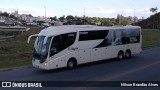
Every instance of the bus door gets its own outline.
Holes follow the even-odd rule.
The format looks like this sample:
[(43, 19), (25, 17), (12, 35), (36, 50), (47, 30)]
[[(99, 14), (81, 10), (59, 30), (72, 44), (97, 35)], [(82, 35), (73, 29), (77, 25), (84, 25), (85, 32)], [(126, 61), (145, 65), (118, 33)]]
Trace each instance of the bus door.
[(78, 44), (79, 50), (78, 48), (79, 52), (78, 50), (78, 57), (79, 61), (77, 62), (82, 63), (90, 62), (90, 55), (91, 51), (89, 50), (92, 50), (88, 47), (89, 45), (88, 41), (80, 41)]

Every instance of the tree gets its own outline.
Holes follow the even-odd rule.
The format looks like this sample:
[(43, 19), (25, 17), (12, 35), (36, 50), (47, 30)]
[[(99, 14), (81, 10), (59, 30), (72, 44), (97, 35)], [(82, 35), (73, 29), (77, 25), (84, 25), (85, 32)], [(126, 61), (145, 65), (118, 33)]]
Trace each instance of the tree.
[(10, 15), (9, 18), (15, 18), (15, 16), (14, 15)]
[(65, 18), (68, 20), (74, 20), (75, 18), (71, 15), (69, 15)]
[(65, 19), (65, 15), (64, 15), (60, 17), (59, 19), (62, 23)]
[(117, 17), (116, 21), (119, 25), (120, 24), (123, 17), (122, 15), (118, 14)]
[(150, 11), (153, 13), (157, 13), (158, 9), (157, 7), (153, 8), (150, 8)]
[(0, 16), (9, 17), (9, 14), (6, 12), (2, 13), (1, 12)]
[(33, 17), (30, 13), (29, 16), (29, 17)]
[(75, 24), (78, 25), (84, 25), (88, 24), (88, 20), (83, 18), (76, 17)]
[(83, 23), (81, 18), (77, 18), (76, 23), (76, 25), (82, 25)]
[(70, 25), (74, 24), (74, 22), (75, 18), (71, 15), (69, 15), (65, 18), (67, 19), (67, 23)]
[(109, 26), (109, 22), (105, 19), (103, 20), (101, 20), (101, 26)]
[(46, 22), (42, 21), (37, 21), (38, 25), (43, 25), (41, 24)]
[(57, 17), (56, 16), (54, 17), (50, 17), (51, 21), (54, 21), (52, 20), (57, 21)]

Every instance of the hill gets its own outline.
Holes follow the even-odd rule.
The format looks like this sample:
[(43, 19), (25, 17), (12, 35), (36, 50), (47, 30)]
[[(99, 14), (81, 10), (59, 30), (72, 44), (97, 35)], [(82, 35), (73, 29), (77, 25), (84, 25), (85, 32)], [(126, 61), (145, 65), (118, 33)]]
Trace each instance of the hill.
[(158, 13), (157, 13), (153, 15), (152, 15), (148, 18), (139, 22), (138, 22), (134, 24), (140, 26), (145, 29), (146, 29), (150, 28), (148, 29), (160, 29), (160, 12)]

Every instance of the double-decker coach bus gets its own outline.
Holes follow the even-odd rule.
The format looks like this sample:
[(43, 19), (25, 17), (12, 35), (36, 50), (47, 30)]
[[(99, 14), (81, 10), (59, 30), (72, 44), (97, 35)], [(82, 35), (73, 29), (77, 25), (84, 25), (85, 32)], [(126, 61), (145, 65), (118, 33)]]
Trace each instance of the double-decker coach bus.
[(116, 58), (116, 57), (121, 60), (124, 58), (129, 58), (132, 56), (131, 55), (140, 53), (142, 49), (141, 50), (142, 41), (141, 28), (138, 26), (109, 26), (111, 27), (106, 26), (102, 26), (82, 25), (65, 25), (63, 26), (55, 26), (47, 28), (43, 30), (38, 34), (32, 35), (28, 38), (28, 44), (31, 38), (31, 37), (35, 36), (37, 37), (34, 45), (33, 58), (32, 62), (33, 66), (38, 68), (47, 70), (64, 67), (67, 67), (71, 69), (75, 67), (80, 64), (92, 62), (96, 61), (105, 60), (112, 58)]

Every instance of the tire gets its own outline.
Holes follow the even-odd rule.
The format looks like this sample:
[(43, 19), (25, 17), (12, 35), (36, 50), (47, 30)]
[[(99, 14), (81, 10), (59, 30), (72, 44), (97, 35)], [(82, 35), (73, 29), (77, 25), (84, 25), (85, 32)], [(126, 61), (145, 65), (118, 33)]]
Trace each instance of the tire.
[(117, 56), (117, 57), (119, 60), (123, 60), (124, 56), (124, 55), (123, 51), (119, 51), (118, 55)]
[(125, 58), (131, 58), (131, 51), (129, 50), (128, 49), (125, 53)]
[(70, 59), (67, 63), (67, 68), (70, 69), (71, 69), (75, 68), (77, 64), (75, 59)]

